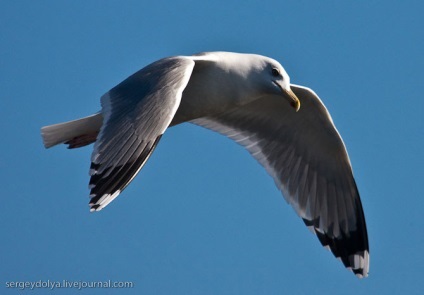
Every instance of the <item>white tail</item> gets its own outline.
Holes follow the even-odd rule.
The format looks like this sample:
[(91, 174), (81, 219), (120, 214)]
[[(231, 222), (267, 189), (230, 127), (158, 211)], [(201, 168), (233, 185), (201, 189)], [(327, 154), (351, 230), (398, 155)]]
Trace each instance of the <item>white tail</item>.
[[(47, 149), (58, 144), (68, 142), (75, 138), (86, 135), (93, 135), (97, 136), (97, 134), (102, 126), (103, 118), (101, 114), (97, 113), (83, 118), (67, 122), (46, 126), (41, 128), (41, 132), (43, 140), (44, 145)], [(91, 142), (85, 143), (87, 144)]]

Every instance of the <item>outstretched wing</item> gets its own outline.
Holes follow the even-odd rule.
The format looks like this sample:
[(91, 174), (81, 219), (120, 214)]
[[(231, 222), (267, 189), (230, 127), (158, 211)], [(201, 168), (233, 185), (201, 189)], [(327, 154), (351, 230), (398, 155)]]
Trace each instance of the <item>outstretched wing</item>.
[(90, 195), (91, 199), (90, 203), (91, 211), (99, 211), (110, 203), (132, 180), (140, 170), (151, 154), (170, 123), (180, 103), (182, 93), (188, 82), (194, 66), (194, 61), (184, 57), (173, 57), (160, 60), (146, 67), (134, 74), (112, 89), (102, 97), (101, 101), (104, 120), (92, 154), (90, 172), (91, 177), (89, 186), (91, 190)]
[(329, 247), (336, 257), (340, 258), (346, 267), (351, 269), (358, 277), (367, 276), (369, 268), (369, 250), (367, 233), (364, 215), (358, 191), (354, 180), (350, 163), (344, 144), (329, 114), (319, 98), (312, 90), (291, 84), (292, 89), (301, 101), (301, 108), (297, 113), (280, 97), (267, 96), (242, 107), (214, 116), (194, 120), (191, 122), (210, 129), (227, 136), (246, 148), (257, 161), (264, 166), (282, 192), (286, 200), (293, 206), (297, 213), (325, 247)]

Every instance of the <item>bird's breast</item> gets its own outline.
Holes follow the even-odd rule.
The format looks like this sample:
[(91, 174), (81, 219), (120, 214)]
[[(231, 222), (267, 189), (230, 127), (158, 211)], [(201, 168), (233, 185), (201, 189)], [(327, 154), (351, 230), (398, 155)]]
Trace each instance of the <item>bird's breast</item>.
[(248, 98), (243, 92), (245, 87), (238, 79), (227, 72), (216, 70), (207, 72), (204, 68), (195, 66), (191, 77), (186, 87), (183, 92), (180, 105), (171, 124), (171, 126), (196, 119), (197, 118), (208, 116), (224, 112), (244, 104)]

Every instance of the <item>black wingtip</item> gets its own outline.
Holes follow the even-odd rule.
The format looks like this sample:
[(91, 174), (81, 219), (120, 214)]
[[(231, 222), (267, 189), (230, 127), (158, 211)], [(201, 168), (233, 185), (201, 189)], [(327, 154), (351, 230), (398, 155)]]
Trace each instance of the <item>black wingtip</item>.
[(308, 227), (313, 229), (322, 245), (329, 248), (336, 258), (340, 259), (346, 268), (350, 269), (358, 278), (367, 277), (369, 270), (369, 249), (366, 229), (360, 221), (355, 230), (345, 233), (340, 229), (340, 235), (337, 237), (327, 232), (322, 232), (319, 228), (319, 218), (312, 221), (310, 220), (303, 219), (304, 222)]
[(124, 190), (143, 166), (157, 145), (162, 135), (160, 135), (152, 142), (148, 143), (145, 145), (140, 145), (138, 153), (134, 154), (133, 158), (123, 165), (120, 165), (113, 168), (106, 168), (101, 173), (97, 173), (101, 167), (101, 164), (91, 162), (90, 171), (91, 176), (89, 184), (90, 192), (90, 205), (91, 211), (98, 211), (106, 206)]

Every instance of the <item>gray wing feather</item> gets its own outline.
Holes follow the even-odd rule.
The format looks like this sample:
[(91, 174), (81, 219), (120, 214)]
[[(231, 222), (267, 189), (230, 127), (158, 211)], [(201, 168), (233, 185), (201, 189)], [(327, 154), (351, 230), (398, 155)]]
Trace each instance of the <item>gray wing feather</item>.
[(312, 90), (292, 84), (291, 88), (299, 98), (302, 105), (298, 113), (294, 112), (287, 102), (278, 97), (268, 96), (240, 108), (234, 109), (216, 116), (197, 119), (191, 122), (227, 136), (246, 148), (259, 163), (265, 167), (285, 197), (312, 232), (316, 233), (323, 246), (329, 247), (336, 257), (340, 258), (344, 264), (360, 277), (367, 276), (369, 265), (369, 250), (367, 233), (362, 206), (353, 176), (349, 159), (343, 142), (328, 112), (316, 94)]
[(102, 126), (92, 154), (90, 172), (90, 206), (92, 211), (100, 210), (110, 203), (129, 184), (145, 163), (158, 143), (162, 135), (169, 125), (180, 103), (182, 93), (188, 82), (194, 66), (193, 60), (182, 57), (173, 57), (160, 60), (144, 68), (131, 76), (105, 94), (101, 99), (104, 122)]

